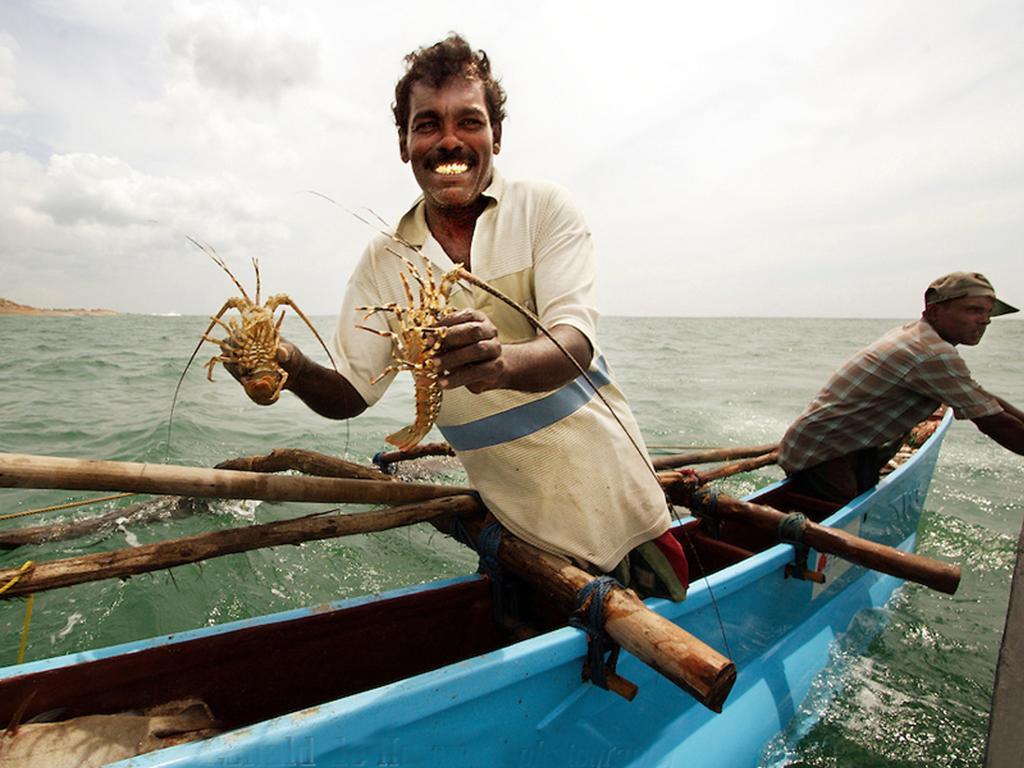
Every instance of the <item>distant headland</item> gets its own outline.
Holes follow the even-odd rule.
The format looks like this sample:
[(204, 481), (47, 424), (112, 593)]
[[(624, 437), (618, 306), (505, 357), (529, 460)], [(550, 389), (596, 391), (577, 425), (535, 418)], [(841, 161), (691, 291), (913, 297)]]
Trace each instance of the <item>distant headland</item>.
[(110, 316), (122, 314), (116, 311), (108, 309), (61, 308), (57, 309), (45, 308), (38, 308), (19, 304), (4, 298), (0, 297), (0, 315), (12, 314), (17, 315), (46, 316)]

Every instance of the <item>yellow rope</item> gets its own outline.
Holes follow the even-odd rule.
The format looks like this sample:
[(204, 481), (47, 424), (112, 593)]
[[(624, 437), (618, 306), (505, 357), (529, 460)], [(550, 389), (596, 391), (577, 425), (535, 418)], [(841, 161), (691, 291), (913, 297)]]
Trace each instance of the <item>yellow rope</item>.
[(114, 500), (138, 494), (132, 493), (122, 493), (113, 495), (77, 501), (14, 513), (0, 515), (0, 520), (7, 520), (37, 514), (71, 508), (96, 503)]
[(18, 665), (23, 663), (27, 642), (29, 629), (33, 608), (35, 593), (31, 593), (28, 597), (24, 622), (17, 659)]
[(15, 575), (4, 585), (0, 589), (0, 594), (2, 594), (15, 585), (29, 569), (33, 567), (34, 563), (32, 560), (28, 560), (23, 564)]
[[(23, 662), (25, 650), (27, 645), (27, 640), (34, 602), (34, 593), (29, 595), (26, 607), (26, 612), (23, 627), (17, 660), (18, 665)], [(34, 563), (31, 559), (23, 564), (15, 575), (4, 585), (0, 589), (0, 594), (2, 594), (13, 586), (33, 567)]]

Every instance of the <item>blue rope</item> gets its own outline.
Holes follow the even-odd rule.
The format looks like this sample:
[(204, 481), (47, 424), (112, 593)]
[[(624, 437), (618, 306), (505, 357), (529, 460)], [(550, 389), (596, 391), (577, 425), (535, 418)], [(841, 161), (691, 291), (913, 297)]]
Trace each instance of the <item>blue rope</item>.
[(502, 578), (502, 569), (497, 555), (501, 542), (502, 526), (496, 522), (484, 527), (475, 545), (472, 537), (460, 517), (454, 517), (449, 533), (453, 538), (477, 552), (479, 557), (477, 573), (488, 577), (490, 582), (492, 601), (496, 621), (500, 621), (505, 612), (506, 602), (512, 615), (519, 611), (513, 585)]
[(498, 552), (501, 542), (502, 527), (497, 523), (492, 523), (484, 528), (481, 532), (477, 544), (477, 551), (479, 555), (479, 563), (478, 572), (488, 576), (495, 580), (500, 579), (501, 567), (498, 558)]
[(395, 472), (394, 465), (383, 460), (384, 450), (379, 451), (373, 456), (372, 461), (382, 472), (389, 474), (394, 474)]
[(472, 538), (460, 517), (454, 515), (449, 533), (452, 537), (464, 545), (476, 551)]
[(714, 487), (700, 491), (698, 497), (699, 501), (703, 503), (705, 507), (704, 511), (700, 514), (702, 528), (706, 533), (714, 538), (721, 538), (721, 521), (718, 515), (717, 509), (718, 503), (718, 491)]
[(575, 609), (568, 622), (572, 626), (585, 631), (588, 636), (588, 652), (587, 661), (592, 682), (600, 688), (608, 689), (606, 672), (615, 670), (620, 648), (607, 634), (604, 629), (604, 602), (611, 590), (623, 586), (611, 576), (599, 576), (590, 581), (577, 592)]

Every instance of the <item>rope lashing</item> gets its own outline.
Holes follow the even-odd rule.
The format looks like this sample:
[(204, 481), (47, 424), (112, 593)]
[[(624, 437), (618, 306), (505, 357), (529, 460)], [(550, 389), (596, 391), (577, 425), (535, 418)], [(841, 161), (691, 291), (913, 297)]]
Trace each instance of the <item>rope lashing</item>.
[(485, 527), (480, 533), (477, 544), (477, 550), (479, 557), (478, 573), (487, 576), (490, 580), (495, 619), (499, 621), (506, 615), (516, 617), (519, 611), (517, 593), (514, 584), (504, 578), (498, 555), (498, 551), (501, 545), (502, 527), (497, 521)]
[(384, 459), (385, 450), (380, 450), (372, 457), (372, 463), (377, 466), (380, 471), (389, 474), (395, 474), (395, 469), (394, 465)]
[(502, 526), (497, 523), (492, 523), (484, 528), (481, 532), (478, 541), (479, 568), (477, 572), (487, 575), (496, 580), (500, 578), (501, 568), (498, 558), (498, 552), (501, 542)]
[(783, 517), (778, 526), (778, 537), (781, 542), (789, 543), (799, 548), (804, 545), (803, 530), (807, 519), (804, 514), (797, 512), (790, 512)]
[(617, 580), (609, 576), (599, 576), (587, 583), (577, 592), (575, 609), (569, 620), (570, 625), (586, 632), (588, 636), (588, 649), (587, 662), (591, 681), (600, 688), (608, 690), (607, 673), (614, 673), (621, 646), (613, 642), (604, 629), (604, 602), (611, 590), (623, 587)]
[(804, 530), (807, 519), (804, 514), (797, 512), (789, 512), (780, 520), (778, 528), (778, 537), (781, 542), (791, 544), (794, 548), (794, 563), (786, 566), (786, 575), (803, 580), (810, 580), (820, 583), (824, 583), (825, 577), (823, 573), (810, 570), (808, 565), (809, 547), (804, 539)]
[(507, 607), (511, 616), (519, 612), (514, 586), (502, 578), (502, 571), (498, 557), (501, 540), (502, 526), (496, 522), (487, 526), (482, 530), (476, 544), (460, 517), (454, 517), (449, 534), (461, 543), (476, 551), (479, 557), (477, 573), (488, 577), (490, 581), (492, 600), (496, 619), (500, 621)]
[(475, 551), (477, 551), (477, 547), (475, 546), (471, 536), (464, 524), (461, 517), (454, 516), (448, 534), (457, 541)]
[(700, 504), (702, 508), (700, 515), (701, 528), (710, 536), (717, 539), (721, 537), (721, 520), (718, 514), (718, 490), (713, 488), (702, 488), (695, 491), (693, 496), (694, 500)]

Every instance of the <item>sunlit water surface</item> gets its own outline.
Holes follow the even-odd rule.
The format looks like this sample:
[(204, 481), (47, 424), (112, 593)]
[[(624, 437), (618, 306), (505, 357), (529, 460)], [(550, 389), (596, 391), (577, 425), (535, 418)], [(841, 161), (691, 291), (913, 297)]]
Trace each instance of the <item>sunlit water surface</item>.
[[(994, 671), (1024, 497), (1024, 462), (994, 445), (969, 424), (955, 424), (946, 438), (919, 535), (919, 551), (963, 564), (965, 578), (956, 597), (908, 585), (884, 610), (860, 615), (797, 717), (766, 751), (765, 766), (973, 766), (981, 763)], [(168, 446), (168, 416), (175, 385), (206, 321), (199, 317), (24, 318), (0, 316), (0, 451), (203, 466), (280, 447), (302, 447), (365, 462), (384, 445), (382, 437), (412, 419), (411, 387), (402, 377), (380, 404), (349, 424), (322, 420), (287, 393), (273, 408), (255, 407), (221, 368), (211, 384), (199, 364), (193, 365), (180, 391)], [(121, 581), (104, 581), (41, 594), (37, 597), (26, 659), (37, 659), (472, 572), (476, 557), (425, 525), (407, 529), (240, 554)], [(837, 364), (896, 323), (888, 320), (604, 318), (601, 343), (651, 445), (680, 447), (754, 444), (775, 441)], [(80, 555), (251, 523), (283, 519), (324, 508), (318, 505), (216, 502), (210, 513), (123, 526), (82, 539), (0, 552), (0, 567)], [(981, 345), (963, 352), (978, 381), (1012, 402), (1024, 404), (1024, 321), (996, 320)], [(59, 491), (0, 490), (0, 515), (83, 497)], [(0, 603), (0, 665), (15, 662), (25, 603)], [(781, 476), (771, 468), (725, 482), (727, 492), (743, 495)], [(434, 462), (423, 468), (432, 481), (463, 481), (457, 465)], [(312, 335), (288, 318), (284, 332), (313, 353)], [(96, 515), (96, 507), (47, 514), (47, 523)], [(329, 335), (334, 318), (316, 318), (320, 333)], [(0, 523), (4, 528), (34, 523), (32, 518)], [(215, 353), (210, 346), (197, 362)]]

